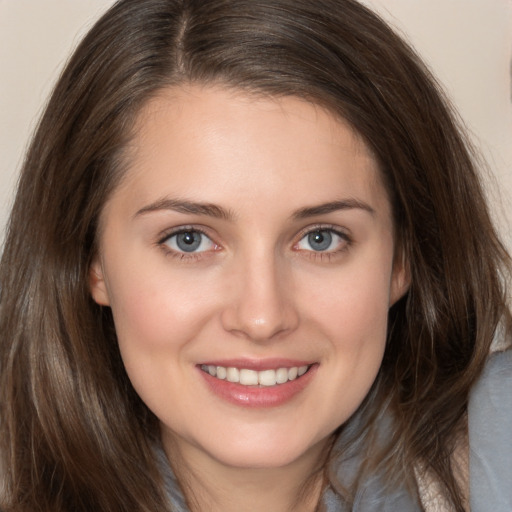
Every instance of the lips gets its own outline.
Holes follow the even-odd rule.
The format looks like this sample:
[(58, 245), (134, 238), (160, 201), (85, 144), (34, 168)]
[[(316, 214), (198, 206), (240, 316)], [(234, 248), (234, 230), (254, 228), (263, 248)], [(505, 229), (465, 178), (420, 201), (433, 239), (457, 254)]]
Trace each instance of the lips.
[(315, 375), (318, 365), (304, 362), (290, 362), (281, 360), (273, 362), (268, 361), (264, 362), (245, 361), (211, 362), (198, 365), (199, 372), (208, 386), (209, 390), (222, 399), (237, 405), (245, 407), (272, 407), (282, 405), (291, 400), (309, 384)]

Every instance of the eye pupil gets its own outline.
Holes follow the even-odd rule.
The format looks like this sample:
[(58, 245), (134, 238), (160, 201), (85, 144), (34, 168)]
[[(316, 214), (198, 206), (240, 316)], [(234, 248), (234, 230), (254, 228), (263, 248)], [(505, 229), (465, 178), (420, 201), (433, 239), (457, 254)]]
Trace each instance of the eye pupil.
[(200, 246), (201, 242), (201, 233), (190, 231), (179, 233), (176, 238), (176, 244), (179, 248), (181, 250), (185, 252), (192, 252), (196, 250)]
[(323, 251), (329, 248), (332, 242), (332, 235), (330, 232), (323, 230), (323, 231), (319, 230), (313, 232), (308, 235), (308, 241), (311, 247), (315, 251)]

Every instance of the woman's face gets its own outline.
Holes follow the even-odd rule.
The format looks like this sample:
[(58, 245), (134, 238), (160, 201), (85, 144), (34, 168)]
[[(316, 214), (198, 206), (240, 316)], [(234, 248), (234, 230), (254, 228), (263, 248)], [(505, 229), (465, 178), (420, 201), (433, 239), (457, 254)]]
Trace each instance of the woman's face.
[(129, 170), (103, 211), (100, 251), (91, 269), (91, 291), (96, 302), (112, 307), (121, 355), (135, 390), (160, 421), (165, 447), (178, 447), (182, 456), (238, 467), (282, 467), (322, 447), (329, 435), (352, 415), (369, 390), (379, 369), (385, 345), (388, 309), (404, 292), (408, 282), (403, 270), (394, 264), (392, 210), (373, 155), (353, 131), (321, 108), (293, 97), (264, 100), (221, 88), (192, 86), (165, 90), (145, 107), (138, 120), (135, 137), (128, 150)]

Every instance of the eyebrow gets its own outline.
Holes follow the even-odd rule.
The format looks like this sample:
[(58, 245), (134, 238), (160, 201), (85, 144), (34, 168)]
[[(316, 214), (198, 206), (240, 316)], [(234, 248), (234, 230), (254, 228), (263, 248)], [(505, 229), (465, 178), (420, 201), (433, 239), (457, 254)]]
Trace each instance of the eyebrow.
[(181, 213), (202, 215), (225, 220), (232, 220), (235, 216), (230, 212), (217, 205), (209, 203), (193, 202), (193, 201), (168, 198), (162, 198), (142, 208), (136, 212), (135, 217), (149, 213), (165, 210), (172, 210)]
[[(215, 204), (198, 202), (169, 198), (162, 198), (142, 208), (136, 212), (135, 217), (149, 213), (165, 210), (171, 210), (181, 213), (202, 215), (229, 221), (234, 219), (235, 215), (231, 212)], [(297, 220), (326, 214), (341, 210), (360, 209), (374, 215), (375, 211), (371, 206), (366, 203), (356, 199), (347, 199), (343, 200), (329, 202), (309, 207), (305, 207), (297, 210), (292, 214), (292, 218)]]
[(375, 210), (368, 204), (357, 199), (348, 199), (344, 200), (329, 202), (314, 206), (302, 208), (294, 212), (292, 217), (296, 219), (302, 219), (322, 215), (341, 210), (360, 209), (369, 213), (373, 216), (375, 214)]

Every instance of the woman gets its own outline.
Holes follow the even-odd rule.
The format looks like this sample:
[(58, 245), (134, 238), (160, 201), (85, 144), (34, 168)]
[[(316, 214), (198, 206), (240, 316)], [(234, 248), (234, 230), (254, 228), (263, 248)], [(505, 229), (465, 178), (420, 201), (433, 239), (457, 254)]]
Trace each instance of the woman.
[[(493, 229), (469, 149), (431, 78), (412, 51), (376, 16), (354, 1), (241, 0), (231, 1), (122, 0), (103, 16), (79, 46), (59, 80), (28, 153), (11, 218), (0, 273), (2, 286), (1, 435), (4, 482), (3, 510), (85, 511), (94, 510), (376, 510), (467, 509), (469, 496), (476, 511), (481, 500), (495, 511), (508, 491), (474, 493), (481, 476), (468, 480), (468, 450), (480, 450), (484, 436), (477, 416), (490, 386), (510, 375), (509, 312), (505, 297), (510, 260)], [(502, 350), (484, 370), (490, 350)]]

